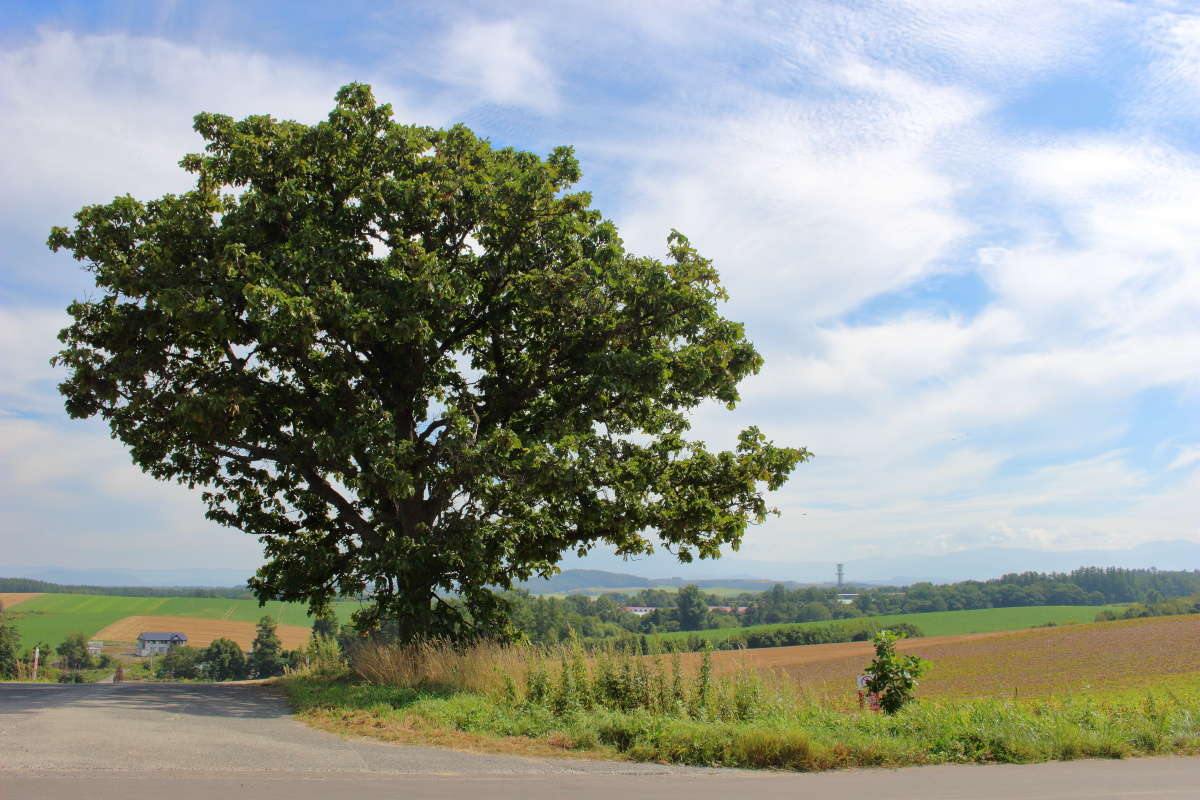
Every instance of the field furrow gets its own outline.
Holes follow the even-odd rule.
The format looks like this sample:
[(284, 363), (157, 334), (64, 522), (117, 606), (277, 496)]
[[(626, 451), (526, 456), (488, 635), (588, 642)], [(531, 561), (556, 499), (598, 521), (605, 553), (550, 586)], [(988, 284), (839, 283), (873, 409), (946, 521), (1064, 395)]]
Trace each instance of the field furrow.
[[(933, 665), (921, 684), (920, 695), (930, 697), (1038, 697), (1065, 691), (1107, 690), (1142, 687), (1165, 677), (1195, 675), (1200, 681), (1200, 615), (1173, 616), (1003, 632), (922, 638), (901, 641), (897, 649), (929, 659)], [(713, 652), (714, 670), (722, 672), (750, 669), (779, 671), (818, 693), (851, 693), (855, 679), (874, 655), (868, 642), (849, 643)], [(693, 662), (700, 656), (691, 653), (687, 658)]]

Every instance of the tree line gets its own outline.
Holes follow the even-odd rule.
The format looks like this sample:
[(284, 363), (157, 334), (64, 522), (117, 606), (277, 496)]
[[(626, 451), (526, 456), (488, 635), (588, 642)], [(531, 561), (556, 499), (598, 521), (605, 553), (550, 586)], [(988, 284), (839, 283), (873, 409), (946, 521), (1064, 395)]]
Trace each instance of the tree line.
[(252, 595), (247, 586), (237, 587), (157, 587), (123, 586), (67, 585), (27, 578), (0, 578), (0, 593), (17, 593), (76, 594), (139, 597), (172, 597), (252, 599)]
[(1156, 602), (1168, 597), (1186, 596), (1200, 592), (1200, 570), (1172, 571), (1110, 567), (1082, 567), (1067, 573), (1044, 573), (1034, 572), (1012, 573), (986, 581), (965, 581), (942, 585), (916, 583), (901, 590), (884, 588), (861, 591), (854, 600), (855, 607), (868, 614), (913, 613), (984, 608), (1047, 605), (1100, 605), (1112, 603)]
[[(521, 589), (498, 594), (507, 607), (509, 619), (516, 632), (535, 643), (555, 643), (576, 636), (585, 639), (605, 639), (679, 631), (694, 631), (763, 625), (848, 620), (875, 615), (1045, 605), (1097, 605), (1137, 602), (1148, 603), (1200, 593), (1200, 571), (1186, 571), (1085, 567), (1066, 573), (1016, 573), (985, 581), (964, 581), (940, 585), (924, 582), (904, 587), (804, 587), (791, 590), (779, 583), (765, 592), (723, 596), (709, 594), (694, 585), (683, 586), (678, 592), (650, 589), (591, 597), (576, 594), (563, 597), (533, 595)], [(654, 607), (649, 614), (634, 615), (626, 607)], [(747, 607), (743, 614), (712, 609), (716, 607)]]

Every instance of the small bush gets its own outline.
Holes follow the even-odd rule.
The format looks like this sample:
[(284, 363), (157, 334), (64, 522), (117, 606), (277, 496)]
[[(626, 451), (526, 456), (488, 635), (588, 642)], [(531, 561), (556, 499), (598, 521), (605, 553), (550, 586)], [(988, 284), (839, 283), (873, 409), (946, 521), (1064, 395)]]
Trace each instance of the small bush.
[(200, 664), (204, 651), (185, 645), (181, 645), (172, 648), (159, 660), (156, 673), (159, 678), (171, 680), (193, 680), (200, 677)]
[(310, 670), (316, 675), (327, 678), (336, 678), (345, 674), (347, 670), (347, 663), (337, 638), (333, 636), (316, 635), (311, 639), (306, 654)]
[(866, 668), (866, 672), (871, 676), (867, 683), (867, 690), (879, 696), (880, 708), (888, 714), (894, 714), (915, 698), (915, 690), (920, 677), (930, 666), (929, 662), (915, 656), (899, 656), (895, 650), (895, 642), (901, 637), (887, 630), (879, 632), (874, 638), (875, 658)]
[(238, 680), (243, 679), (246, 674), (246, 662), (245, 657), (237, 643), (225, 638), (219, 638), (212, 641), (208, 647), (203, 651), (202, 659), (205, 665), (205, 671), (208, 678), (215, 681)]

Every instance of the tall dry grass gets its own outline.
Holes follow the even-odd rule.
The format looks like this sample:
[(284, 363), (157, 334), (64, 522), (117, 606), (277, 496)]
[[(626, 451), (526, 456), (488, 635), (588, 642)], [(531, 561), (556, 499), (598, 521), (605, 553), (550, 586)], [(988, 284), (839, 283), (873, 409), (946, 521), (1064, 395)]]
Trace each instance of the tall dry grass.
[(369, 683), (402, 688), (473, 692), (493, 696), (500, 692), (510, 683), (523, 682), (531, 664), (532, 648), (486, 641), (467, 646), (458, 646), (446, 640), (432, 639), (401, 645), (366, 641), (351, 648), (349, 655), (352, 672)]
[(553, 646), (512, 645), (486, 641), (464, 646), (437, 639), (401, 645), (364, 642), (350, 651), (351, 671), (367, 683), (403, 689), (475, 693), (509, 707), (542, 707), (559, 716), (582, 710), (644, 711), (672, 718), (748, 720), (774, 713), (780, 705), (812, 702), (781, 672), (765, 672), (747, 663), (740, 670), (714, 675), (709, 652), (686, 663), (676, 654), (639, 655), (613, 649), (588, 653), (576, 642)]

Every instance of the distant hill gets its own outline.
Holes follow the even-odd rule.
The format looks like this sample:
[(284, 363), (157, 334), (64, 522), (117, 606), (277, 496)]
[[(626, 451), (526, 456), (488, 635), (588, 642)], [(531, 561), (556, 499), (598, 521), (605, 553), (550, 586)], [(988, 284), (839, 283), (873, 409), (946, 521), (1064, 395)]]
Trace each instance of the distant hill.
[(710, 579), (658, 578), (647, 578), (628, 574), (588, 569), (568, 569), (548, 579), (534, 579), (518, 586), (534, 594), (563, 594), (626, 590), (634, 591), (651, 588), (679, 587), (693, 583), (702, 588), (727, 588), (745, 591), (764, 591), (779, 582), (791, 589), (810, 584), (762, 579), (714, 578)]
[(195, 598), (241, 598), (250, 596), (247, 586), (235, 587), (178, 587), (71, 585), (60, 584), (27, 578), (0, 577), (0, 592), (95, 595), (144, 598), (186, 597)]
[(97, 568), (66, 568), (54, 566), (11, 566), (0, 563), (0, 576), (26, 578), (68, 586), (121, 587), (243, 587), (243, 592), (247, 580), (253, 573), (254, 569), (161, 568), (157, 569)]
[[(1150, 542), (1126, 549), (1055, 551), (995, 547), (964, 550), (946, 554), (882, 556), (845, 561), (845, 581), (852, 586), (909, 585), (916, 582), (950, 583), (965, 580), (985, 580), (1016, 572), (1066, 572), (1086, 566), (1179, 570), (1200, 570), (1200, 542), (1177, 540)], [(757, 561), (740, 558), (735, 554), (718, 559), (683, 564), (663, 553), (631, 560), (598, 550), (583, 559), (568, 554), (560, 565), (564, 571), (550, 579), (529, 581), (523, 587), (534, 593), (565, 593), (589, 590), (679, 586), (694, 583), (703, 587), (725, 587), (750, 591), (762, 590), (777, 582), (786, 586), (831, 585), (836, 573), (834, 562)], [(0, 565), (0, 576), (30, 578), (64, 585), (99, 587), (242, 587), (254, 569), (156, 569), (31, 567)]]
[[(1200, 542), (1184, 540), (1147, 542), (1127, 549), (1054, 551), (995, 547), (971, 549), (936, 555), (914, 554), (844, 560), (846, 582), (858, 585), (907, 585), (922, 581), (941, 583), (998, 578), (1004, 574), (1024, 572), (1067, 572), (1083, 566), (1116, 567), (1136, 569), (1200, 570)], [(672, 557), (661, 553), (629, 560), (598, 550), (583, 558), (568, 555), (561, 564), (565, 572), (571, 569), (597, 569), (637, 573), (644, 577), (666, 574), (680, 576), (683, 583), (697, 583), (699, 579), (719, 579), (719, 585), (728, 585), (728, 578), (793, 581), (801, 585), (828, 584), (835, 576), (834, 562), (762, 561), (741, 558), (734, 554), (718, 559), (681, 564)]]

